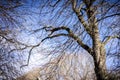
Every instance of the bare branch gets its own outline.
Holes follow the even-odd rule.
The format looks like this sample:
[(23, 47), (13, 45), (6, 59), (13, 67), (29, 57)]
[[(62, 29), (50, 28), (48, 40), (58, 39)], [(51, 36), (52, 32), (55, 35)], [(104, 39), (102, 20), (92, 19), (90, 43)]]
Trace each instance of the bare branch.
[(62, 0), (57, 0), (53, 5), (51, 5), (49, 6), (54, 7)]
[(68, 34), (60, 33), (62, 34), (58, 34), (51, 36), (49, 36), (43, 39), (42, 40), (41, 42), (45, 41), (46, 39), (50, 39), (61, 36), (68, 36)]
[(13, 6), (12, 5), (9, 7), (5, 7), (0, 5), (0, 9), (9, 10), (20, 7), (21, 6), (23, 5), (21, 4), (17, 4)]
[(41, 43), (47, 39), (49, 39), (61, 36), (68, 36), (68, 34), (60, 33), (62, 34), (58, 34), (51, 36), (49, 36), (43, 39), (42, 40), (41, 42), (36, 45), (30, 47), (33, 47), (30, 49), (28, 57), (27, 62), (26, 64), (21, 66), (20, 68), (24, 67), (29, 65), (30, 58), (32, 53), (32, 50), (37, 47), (40, 46)]
[(83, 0), (83, 1), (88, 9), (88, 7), (92, 7), (90, 6), (97, 0)]
[(80, 12), (82, 8), (83, 4), (80, 5), (79, 9), (75, 8), (73, 2), (72, 4), (73, 8), (72, 6), (74, 12), (75, 12), (80, 22), (81, 22), (85, 29), (88, 33), (90, 36), (91, 34), (90, 27), (89, 26), (85, 20), (84, 19), (83, 15), (80, 14)]
[(76, 8), (76, 0), (71, 0), (72, 4), (72, 8)]
[(33, 50), (35, 46), (34, 46), (30, 49), (27, 61), (28, 62), (24, 65), (20, 66), (20, 68), (24, 67), (29, 65), (30, 58), (32, 53), (32, 49)]
[[(86, 50), (90, 53), (91, 52), (91, 48), (85, 44), (83, 42), (79, 37), (72, 32), (72, 30), (70, 30), (70, 28), (64, 26), (55, 28), (50, 27), (52, 28), (48, 30), (48, 29), (46, 30), (51, 32), (52, 33), (47, 36), (49, 37), (44, 38), (41, 42), (45, 41), (44, 40), (53, 38), (61, 36), (65, 36), (73, 38), (82, 48)], [(68, 33), (69, 34), (61, 33), (55, 35), (51, 35), (55, 32), (60, 30), (66, 30)]]
[(90, 54), (92, 49), (90, 47), (83, 43), (83, 41), (76, 35), (71, 31), (69, 34), (70, 38), (71, 36), (76, 42), (77, 40), (77, 42), (82, 48), (86, 50), (87, 50)]
[(111, 40), (116, 38), (120, 39), (120, 38), (117, 34), (117, 36), (105, 36), (108, 38), (102, 43), (105, 45)]
[(82, 8), (84, 5), (84, 4), (83, 2), (79, 7), (78, 10), (80, 13), (81, 9), (84, 9)]
[(103, 17), (102, 18), (97, 20), (97, 22), (98, 22), (107, 18), (113, 17), (116, 16), (120, 16), (120, 13), (116, 13), (114, 14)]
[(28, 60), (27, 58), (27, 63), (26, 64), (21, 66), (20, 68), (30, 65), (29, 64), (30, 59), (33, 49), (37, 47), (41, 44), (41, 42), (39, 43), (38, 44), (33, 46), (28, 46), (32, 48), (29, 50)]

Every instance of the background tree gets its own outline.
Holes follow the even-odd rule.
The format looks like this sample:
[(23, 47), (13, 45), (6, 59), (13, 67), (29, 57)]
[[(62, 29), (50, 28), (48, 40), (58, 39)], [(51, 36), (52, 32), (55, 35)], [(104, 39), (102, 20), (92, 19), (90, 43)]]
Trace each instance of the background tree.
[(18, 0), (0, 0), (0, 79), (3, 78), (7, 79), (8, 80), (13, 80), (13, 79), (21, 74), (19, 66), (21, 66), (22, 63), (23, 65), (23, 59), (24, 61), (23, 54), (19, 54), (24, 52), (24, 51), (22, 52), (22, 50), (26, 49), (26, 45), (21, 43), (19, 39), (18, 41), (18, 34), (21, 30), (22, 28), (23, 30), (23, 22), (25, 22), (25, 20), (24, 16), (28, 14), (28, 10), (27, 9), (29, 8), (24, 1)]
[(49, 62), (43, 66), (32, 70), (30, 71), (26, 74), (22, 76), (17, 78), (17, 80), (32, 80), (30, 79), (34, 80), (39, 78), (41, 80), (46, 80), (44, 79), (51, 80), (74, 80), (72, 79), (76, 80), (80, 79), (81, 80), (88, 80), (88, 79), (90, 80), (95, 79), (94, 68), (94, 64), (90, 64), (92, 63), (93, 63), (93, 62), (90, 55), (86, 56), (86, 53), (82, 54), (70, 54), (62, 53), (62, 55), (54, 59), (53, 59)]

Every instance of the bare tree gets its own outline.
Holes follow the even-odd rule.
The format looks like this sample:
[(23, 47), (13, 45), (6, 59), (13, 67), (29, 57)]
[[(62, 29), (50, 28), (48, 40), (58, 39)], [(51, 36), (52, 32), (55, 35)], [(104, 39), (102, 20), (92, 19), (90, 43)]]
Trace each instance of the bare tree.
[[(33, 33), (38, 34), (40, 34), (36, 32), (42, 31), (41, 30), (46, 32), (46, 34), (42, 37), (44, 37), (40, 43), (39, 43), (35, 45), (29, 45), (21, 43), (15, 39), (12, 39), (7, 36), (7, 34), (3, 34), (3, 33), (7, 32), (2, 30), (4, 26), (7, 27), (10, 25), (12, 26), (18, 24), (19, 24), (20, 18), (18, 20), (17, 15), (15, 18), (14, 15), (13, 10), (20, 10), (15, 8), (22, 4), (17, 0), (13, 1), (12, 2), (12, 7), (11, 4), (3, 6), (4, 3), (0, 5), (0, 18), (1, 18), (0, 22), (4, 24), (5, 25), (0, 26), (0, 36), (5, 39), (12, 44), (15, 43), (23, 46), (22, 47), (13, 49), (10, 51), (20, 50), (27, 49), (25, 48), (30, 48), (29, 53), (27, 64), (28, 65), (31, 53), (32, 53), (33, 49), (40, 46), (41, 42), (46, 41), (51, 41), (52, 44), (50, 44), (52, 51), (51, 51), (46, 55), (52, 55), (53, 59), (55, 57), (61, 56), (61, 54), (68, 51), (73, 54), (77, 53), (82, 50), (84, 50), (89, 53), (92, 57), (94, 61), (95, 68), (94, 69), (97, 79), (98, 80), (107, 80), (108, 78), (107, 74), (106, 61), (106, 54), (110, 52), (107, 47), (106, 49), (105, 47), (110, 44), (112, 40), (115, 42), (119, 41), (120, 37), (118, 31), (120, 30), (119, 28), (120, 12), (119, 8), (120, 2), (119, 0), (112, 1), (114, 0), (105, 1), (107, 0), (56, 0), (58, 1), (50, 0), (46, 0), (40, 1), (40, 5), (39, 7), (41, 11), (40, 14), (40, 20), (42, 28), (34, 30), (32, 30)], [(112, 51), (113, 49), (114, 48), (110, 48), (111, 52), (115, 53), (117, 51)], [(8, 24), (9, 20), (11, 22)], [(112, 45), (109, 47), (113, 47)], [(57, 66), (53, 66), (54, 68)], [(17, 18), (17, 23), (16, 21)], [(113, 45), (116, 46), (118, 45)]]
[[(59, 80), (57, 79), (62, 80), (62, 79), (65, 80), (91, 80), (95, 79), (94, 70), (94, 65), (90, 63), (93, 63), (92, 59), (91, 61), (91, 56), (87, 56), (82, 54), (83, 53), (79, 54), (70, 54), (62, 53), (62, 56), (60, 56), (55, 59), (51, 60), (52, 61), (42, 67), (39, 74), (40, 74), (40, 79), (42, 80), (46, 79), (51, 80)], [(87, 59), (84, 59), (85, 58)], [(88, 61), (90, 62), (87, 62)]]
[[(23, 4), (23, 1), (19, 0), (0, 0), (0, 24), (1, 22), (0, 27), (0, 80), (1, 80), (1, 78), (3, 79), (12, 80), (16, 77), (21, 73), (18, 67), (19, 66), (23, 63), (19, 61), (22, 61), (23, 59), (22, 55), (18, 54), (18, 52), (21, 53), (21, 49), (22, 50), (26, 49), (26, 46), (17, 40), (16, 36), (17, 34), (17, 30), (19, 29), (15, 30), (15, 28), (21, 28), (23, 27), (22, 22), (23, 22), (26, 20), (22, 17), (27, 14), (26, 11), (23, 10), (27, 8), (23, 8), (28, 6), (24, 5), (26, 4)], [(23, 11), (25, 12), (22, 12)]]
[[(22, 76), (17, 78), (17, 80), (34, 80), (38, 78), (40, 80), (91, 80), (95, 79), (94, 71), (93, 67), (94, 69), (94, 65), (90, 63), (93, 63), (92, 59), (91, 61), (91, 57), (90, 55), (88, 56), (85, 55), (81, 53), (82, 54), (70, 54), (62, 53), (62, 56), (56, 57), (58, 58), (53, 59), (49, 62), (43, 66), (39, 68), (34, 69), (31, 71), (30, 71), (26, 74)], [(88, 61), (90, 62), (87, 62)]]
[[(114, 1), (110, 0), (111, 1), (99, 0), (59, 0), (55, 1), (50, 0), (46, 1), (43, 1), (43, 4), (41, 4), (41, 17), (42, 15), (42, 14), (46, 15), (49, 22), (48, 23), (44, 23), (43, 28), (41, 28), (33, 31), (36, 32), (37, 32), (41, 30), (48, 32), (43, 40), (37, 45), (35, 47), (39, 46), (41, 42), (45, 41), (47, 39), (52, 39), (59, 43), (57, 48), (55, 48), (53, 52), (54, 54), (55, 55), (60, 52), (66, 50), (75, 51), (79, 51), (79, 49), (80, 47), (86, 51), (92, 56), (94, 61), (95, 69), (94, 69), (96, 74), (97, 80), (104, 80), (108, 79), (107, 73), (106, 62), (106, 56), (108, 48), (105, 48), (108, 43), (112, 40), (118, 41), (120, 38), (118, 35), (119, 22), (120, 16), (119, 18), (120, 12), (119, 7), (120, 1), (118, 0)], [(56, 39), (62, 39), (65, 41), (59, 42), (60, 40), (57, 41)], [(48, 11), (45, 10), (48, 9)], [(47, 26), (50, 25), (52, 26)], [(59, 50), (58, 48), (59, 46)]]

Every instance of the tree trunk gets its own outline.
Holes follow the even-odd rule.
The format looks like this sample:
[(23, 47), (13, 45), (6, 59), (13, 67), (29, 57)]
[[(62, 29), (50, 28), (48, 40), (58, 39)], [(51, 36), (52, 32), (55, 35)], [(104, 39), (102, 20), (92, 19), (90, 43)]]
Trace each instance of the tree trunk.
[[(105, 62), (106, 64), (106, 58), (105, 53), (106, 52), (96, 53), (100, 51), (97, 51), (95, 54), (96, 57), (94, 57), (95, 71), (97, 79), (98, 80), (107, 80), (106, 74), (107, 74), (106, 66)], [(100, 48), (99, 47), (99, 49), (100, 49)]]
[(97, 79), (98, 80), (107, 80), (106, 73), (107, 75), (106, 62), (106, 53), (104, 48), (104, 44), (102, 44), (100, 40), (99, 36), (98, 32), (99, 33), (98, 29), (93, 28), (95, 29), (94, 30), (93, 33), (94, 31), (93, 40), (93, 55), (92, 55), (94, 60), (95, 70), (96, 75)]

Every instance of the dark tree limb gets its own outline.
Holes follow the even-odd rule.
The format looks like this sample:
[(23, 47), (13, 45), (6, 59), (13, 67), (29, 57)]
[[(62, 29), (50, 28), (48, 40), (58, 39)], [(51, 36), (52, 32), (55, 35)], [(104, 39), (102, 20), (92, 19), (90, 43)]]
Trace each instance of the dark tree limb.
[[(53, 38), (61, 36), (65, 36), (70, 37), (76, 41), (82, 48), (86, 50), (87, 50), (90, 54), (92, 49), (88, 46), (89, 45), (84, 44), (82, 40), (76, 35), (71, 31), (73, 30), (69, 30), (71, 29), (65, 26), (61, 26), (63, 27), (52, 28), (51, 26), (51, 30), (49, 27), (49, 31), (47, 28), (47, 31), (52, 32), (47, 36), (49, 37), (44, 38), (41, 42), (45, 41), (44, 40)], [(54, 31), (55, 32), (60, 30), (64, 30), (68, 32), (68, 34), (62, 33), (58, 33), (60, 34), (53, 35)]]

